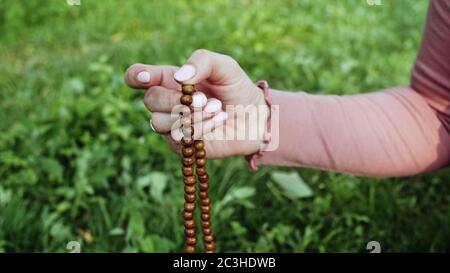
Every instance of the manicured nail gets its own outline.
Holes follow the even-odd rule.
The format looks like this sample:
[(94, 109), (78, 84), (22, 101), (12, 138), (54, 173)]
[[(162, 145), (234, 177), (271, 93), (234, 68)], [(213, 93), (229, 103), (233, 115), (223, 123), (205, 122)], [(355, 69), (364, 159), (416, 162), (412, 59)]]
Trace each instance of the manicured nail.
[(228, 113), (226, 112), (221, 112), (219, 113), (213, 118), (214, 122), (221, 122), (227, 119), (228, 117)]
[(194, 77), (196, 72), (195, 67), (191, 65), (187, 64), (185, 65), (183, 65), (174, 75), (174, 77), (177, 81), (182, 82), (190, 79)]
[(206, 105), (204, 110), (208, 113), (212, 113), (216, 112), (221, 109), (222, 105), (221, 101), (216, 99), (211, 99)]
[(142, 83), (146, 83), (150, 82), (150, 73), (146, 71), (142, 71), (137, 74), (137, 80)]
[(195, 92), (192, 97), (193, 99), (192, 106), (195, 107), (204, 107), (207, 102), (207, 98), (204, 93), (200, 92)]

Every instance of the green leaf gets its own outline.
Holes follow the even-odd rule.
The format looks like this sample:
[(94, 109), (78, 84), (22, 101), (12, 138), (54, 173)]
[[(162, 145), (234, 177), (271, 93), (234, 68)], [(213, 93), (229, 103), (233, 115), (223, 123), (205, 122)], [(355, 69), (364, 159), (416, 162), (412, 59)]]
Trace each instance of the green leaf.
[(298, 173), (294, 172), (289, 173), (283, 172), (273, 172), (272, 177), (273, 181), (278, 185), (281, 192), (286, 196), (291, 199), (296, 199), (305, 198), (309, 197), (313, 195), (313, 193), (309, 186), (305, 183)]

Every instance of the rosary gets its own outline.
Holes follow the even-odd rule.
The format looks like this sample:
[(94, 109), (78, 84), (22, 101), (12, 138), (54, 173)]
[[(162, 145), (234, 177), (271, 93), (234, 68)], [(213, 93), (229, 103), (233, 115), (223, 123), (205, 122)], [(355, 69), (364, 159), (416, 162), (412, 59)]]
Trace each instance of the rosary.
[[(184, 181), (184, 209), (183, 216), (185, 232), (185, 253), (192, 253), (196, 252), (197, 239), (195, 226), (194, 213), (196, 205), (197, 177), (199, 181), (199, 197), (201, 201), (201, 226), (203, 234), (204, 249), (206, 253), (213, 253), (215, 249), (214, 240), (211, 227), (211, 200), (208, 194), (208, 189), (209, 185), (208, 176), (206, 169), (206, 153), (203, 140), (194, 140), (194, 129), (192, 124), (193, 120), (191, 111), (192, 95), (195, 91), (194, 85), (182, 85), (182, 96), (180, 101), (185, 107), (181, 113), (182, 115), (181, 122), (183, 134), (182, 142), (182, 170)], [(196, 176), (194, 173), (194, 164), (196, 165), (195, 170)], [(186, 116), (183, 114), (189, 114)]]

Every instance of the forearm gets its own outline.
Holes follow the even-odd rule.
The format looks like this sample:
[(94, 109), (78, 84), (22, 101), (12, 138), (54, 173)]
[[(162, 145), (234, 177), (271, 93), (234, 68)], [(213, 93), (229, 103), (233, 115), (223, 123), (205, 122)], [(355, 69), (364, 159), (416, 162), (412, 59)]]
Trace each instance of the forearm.
[(311, 95), (303, 92), (293, 93), (271, 90), (268, 97), (271, 104), (279, 106), (279, 119), (271, 122), (279, 122), (279, 145), (276, 150), (262, 153), (252, 158), (256, 165), (302, 166), (370, 176), (400, 176), (411, 175), (440, 168), (449, 162), (450, 147), (449, 136), (434, 110), (430, 108), (424, 98), (409, 87), (399, 87), (372, 93), (349, 96), (331, 96)]

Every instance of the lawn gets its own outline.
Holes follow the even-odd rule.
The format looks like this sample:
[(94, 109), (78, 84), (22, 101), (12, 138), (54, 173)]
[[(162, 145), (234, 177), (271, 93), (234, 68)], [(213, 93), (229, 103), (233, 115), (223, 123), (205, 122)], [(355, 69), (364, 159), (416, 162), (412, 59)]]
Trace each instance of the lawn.
[[(362, 0), (331, 1), (303, 0), (264, 1), (260, 0), (168, 1), (113, 0), (109, 1), (81, 0), (81, 6), (70, 6), (63, 0), (1, 0), (0, 5), (0, 252), (69, 252), (65, 246), (71, 241), (81, 242), (81, 252), (181, 252), (183, 245), (183, 226), (182, 221), (183, 191), (179, 159), (149, 127), (149, 115), (142, 102), (143, 93), (127, 88), (123, 81), (123, 73), (128, 66), (136, 62), (181, 65), (194, 49), (204, 48), (232, 55), (254, 80), (265, 79), (275, 88), (326, 94), (355, 94), (408, 83), (410, 70), (419, 46), (428, 1), (382, 0), (380, 6), (373, 6)], [(250, 171), (242, 158), (209, 161), (213, 207), (213, 224), (220, 252), (367, 252), (366, 243), (374, 240), (380, 243), (383, 252), (450, 252), (450, 191), (448, 170), (410, 178), (374, 179), (313, 170), (265, 167), (255, 172)], [(292, 184), (311, 188), (312, 194), (290, 194)]]

